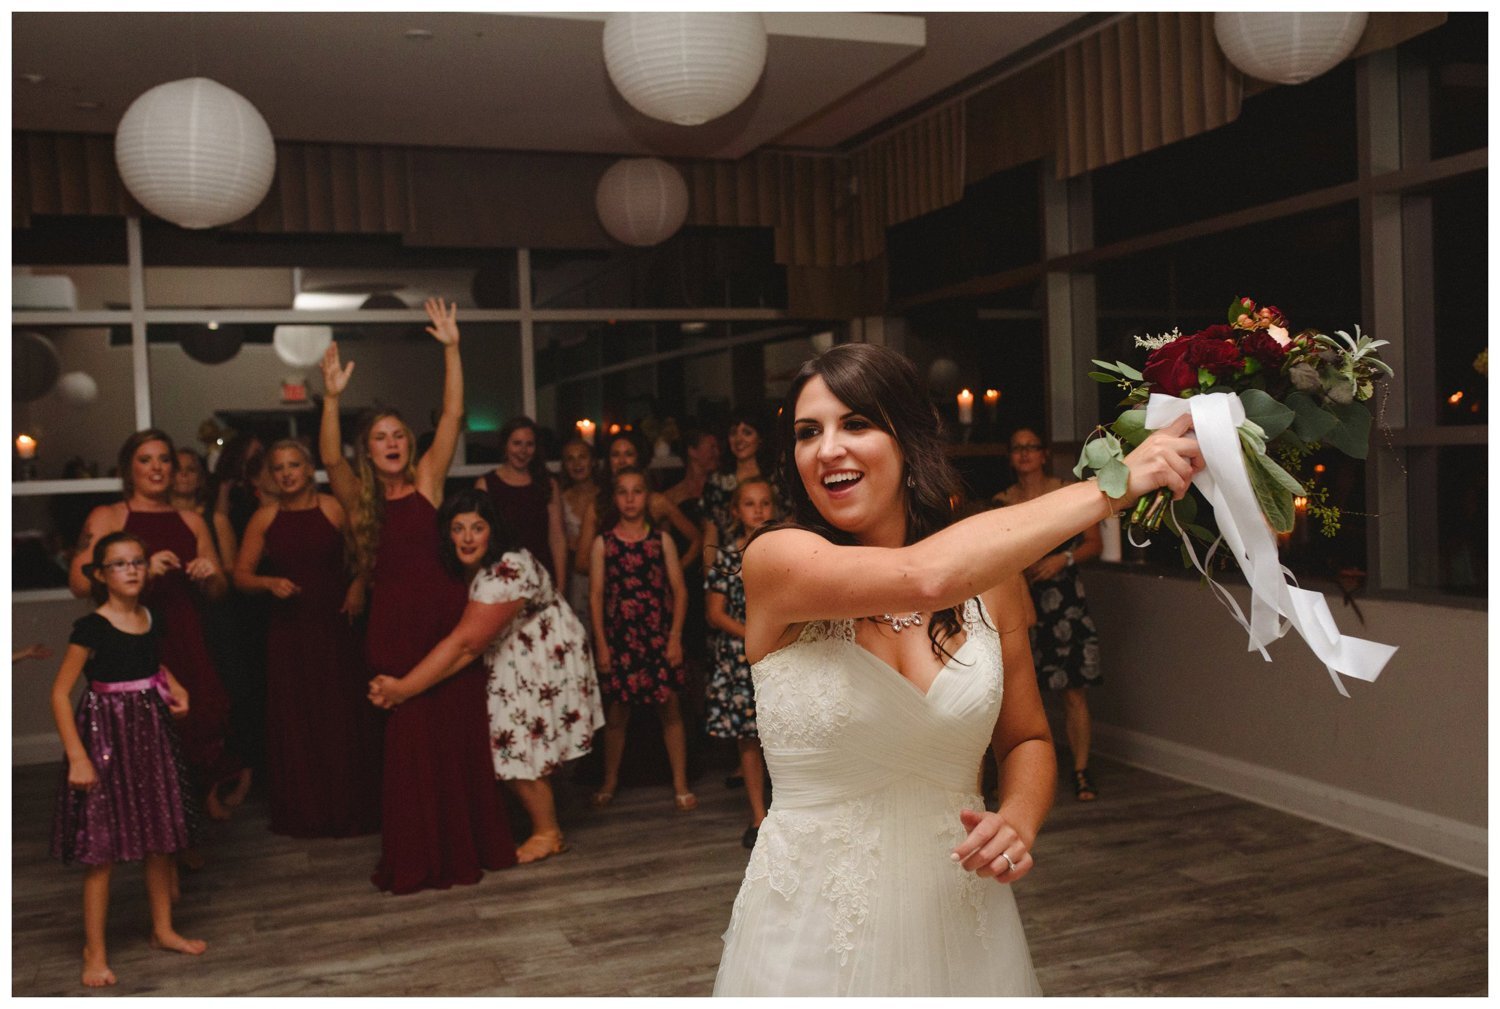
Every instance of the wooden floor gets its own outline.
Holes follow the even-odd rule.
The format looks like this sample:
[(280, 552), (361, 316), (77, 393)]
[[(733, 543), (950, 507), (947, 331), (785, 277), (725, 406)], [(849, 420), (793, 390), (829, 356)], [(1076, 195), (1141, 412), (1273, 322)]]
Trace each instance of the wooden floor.
[[(379, 894), (367, 883), (378, 840), (296, 841), (268, 834), (264, 802), (253, 798), (231, 825), (217, 825), (208, 868), (185, 878), (176, 920), (183, 935), (206, 938), (211, 950), (198, 959), (149, 950), (144, 890), (139, 866), (117, 869), (109, 927), (110, 961), (121, 981), (112, 993), (144, 995), (707, 995), (711, 990), (723, 931), (745, 862), (743, 792), (724, 789), (722, 770), (708, 769), (695, 785), (703, 806), (692, 815), (673, 812), (667, 787), (624, 790), (605, 813), (587, 809), (582, 787), (559, 783), (572, 852), (544, 863), (491, 874), (479, 885), (401, 897)], [(1087, 806), (1062, 793), (1036, 853), (1039, 867), (1016, 890), (1043, 990), (1054, 995), (1486, 995), (1487, 991), (1487, 880), (1266, 808), (1100, 759), (1095, 762), (1103, 799)], [(48, 860), (46, 850), (56, 770), (31, 767), (14, 771), (13, 995), (79, 995), (80, 872)]]

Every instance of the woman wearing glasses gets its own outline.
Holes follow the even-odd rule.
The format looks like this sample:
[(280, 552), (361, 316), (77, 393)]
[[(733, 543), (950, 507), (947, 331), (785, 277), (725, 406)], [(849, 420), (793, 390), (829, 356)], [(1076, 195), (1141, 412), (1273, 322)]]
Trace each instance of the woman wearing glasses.
[[(1083, 583), (1077, 565), (1101, 555), (1103, 538), (1095, 524), (1025, 569), (1038, 619), (1032, 636), (1034, 664), (1041, 688), (1063, 694), (1066, 732), (1072, 756), (1075, 799), (1092, 802), (1099, 795), (1088, 770), (1091, 738), (1091, 722), (1085, 689), (1102, 682), (1096, 629), (1087, 608)], [(1037, 432), (1021, 427), (1010, 436), (1009, 460), (1017, 482), (993, 498), (995, 505), (1007, 506), (1029, 501), (1062, 487), (1064, 481), (1047, 473), (1048, 452)]]

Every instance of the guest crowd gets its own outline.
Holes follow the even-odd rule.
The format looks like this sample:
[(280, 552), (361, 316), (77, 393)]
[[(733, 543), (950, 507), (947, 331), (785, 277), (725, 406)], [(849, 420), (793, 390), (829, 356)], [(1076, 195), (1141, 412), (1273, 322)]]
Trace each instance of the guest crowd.
[[(448, 479), (465, 411), (460, 335), (453, 307), (433, 300), (425, 305), (446, 366), (440, 414), (424, 450), (403, 417), (387, 409), (367, 416), (346, 457), (339, 402), (359, 378), (333, 345), (323, 360), (324, 401), (318, 445), (240, 437), (224, 448), (214, 468), (159, 429), (132, 433), (118, 452), (124, 498), (90, 513), (71, 565), (69, 587), (100, 607), (76, 623), (51, 700), (68, 761), (52, 833), (54, 855), (86, 864), (84, 984), (112, 984), (103, 942), (110, 865), (146, 857), (155, 943), (192, 955), (205, 947), (172, 931), (170, 909), (178, 869), (203, 865), (201, 818), (228, 820), (263, 773), (272, 831), (299, 838), (382, 834), (373, 885), (396, 894), (476, 882), (487, 871), (540, 860), (568, 850), (551, 787), (558, 770), (601, 745), (603, 770), (591, 805), (607, 808), (619, 788), (633, 708), (653, 708), (670, 770), (672, 803), (684, 813), (698, 806), (687, 777), (690, 732), (734, 742), (750, 818), (741, 842), (751, 848), (768, 808), (752, 681), (746, 658), (741, 551), (753, 532), (788, 515), (788, 499), (773, 468), (768, 424), (753, 412), (736, 412), (725, 430), (687, 430), (678, 448), (684, 475), (673, 486), (657, 487), (648, 468), (653, 448), (628, 429), (593, 446), (576, 435), (561, 446), (559, 476), (548, 471), (536, 423), (517, 417), (500, 431), (501, 462), (471, 486)], [(1039, 564), (1032, 581), (1052, 585), (1042, 609), (1066, 611), (1071, 650), (1042, 669), (1044, 685), (1067, 691), (1080, 799), (1096, 794), (1087, 771), (1087, 713), (1079, 689), (1097, 678), (1097, 648), (1071, 565), (1098, 544), (1096, 535)], [(1040, 493), (1038, 437), (1023, 429), (1016, 485), (997, 503), (1012, 504)], [(517, 845), (507, 819), (505, 792), (525, 810), (531, 833)], [(69, 696), (81, 674), (89, 685), (75, 708)], [(330, 493), (314, 481), (321, 464)]]

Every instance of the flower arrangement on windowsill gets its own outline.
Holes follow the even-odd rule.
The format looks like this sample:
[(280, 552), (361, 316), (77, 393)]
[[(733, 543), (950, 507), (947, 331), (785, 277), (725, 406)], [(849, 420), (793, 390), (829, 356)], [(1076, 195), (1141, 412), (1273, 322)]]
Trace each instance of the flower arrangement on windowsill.
[[(1249, 298), (1238, 298), (1228, 307), (1228, 321), (1187, 335), (1178, 331), (1134, 341), (1150, 352), (1141, 371), (1123, 362), (1093, 361), (1099, 369), (1089, 377), (1123, 389), (1125, 410), (1108, 428), (1100, 427), (1085, 445), (1074, 475), (1093, 470), (1106, 494), (1122, 495), (1128, 474), (1122, 457), (1147, 436), (1147, 405), (1153, 395), (1182, 399), (1219, 393), (1234, 393), (1244, 416), (1236, 428), (1247, 473), (1261, 512), (1272, 529), (1283, 534), (1294, 527), (1296, 497), (1307, 498), (1307, 513), (1318, 520), (1325, 536), (1338, 532), (1340, 509), (1328, 503), (1326, 490), (1300, 474), (1306, 458), (1324, 444), (1357, 459), (1366, 458), (1372, 419), (1367, 404), (1377, 379), (1394, 374), (1375, 352), (1388, 341), (1370, 339), (1356, 327), (1353, 338), (1341, 330), (1331, 336), (1309, 328), (1292, 335), (1281, 311), (1273, 306), (1260, 307)], [(1207, 544), (1216, 534), (1196, 522), (1197, 507), (1190, 496), (1173, 506), (1165, 491), (1139, 501), (1129, 520), (1134, 527), (1154, 532), (1165, 523), (1176, 535), (1185, 532)]]

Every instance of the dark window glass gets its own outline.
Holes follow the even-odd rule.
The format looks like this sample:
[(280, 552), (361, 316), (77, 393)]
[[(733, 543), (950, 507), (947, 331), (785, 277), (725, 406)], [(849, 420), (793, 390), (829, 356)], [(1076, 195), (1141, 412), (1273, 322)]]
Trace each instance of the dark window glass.
[(1488, 48), (1488, 14), (1476, 12), (1450, 12), (1442, 26), (1406, 42), (1399, 48), (1403, 62), (1426, 67), (1430, 90), (1430, 156), (1442, 158), (1487, 146), (1488, 100), (1487, 58)]
[(785, 269), (776, 262), (772, 229), (750, 228), (689, 228), (658, 246), (640, 249), (621, 247), (610, 250), (533, 250), (531, 257), (534, 307), (541, 309), (630, 308), (785, 308), (787, 299)]
[(1357, 127), (1353, 63), (1347, 61), (1325, 75), (1301, 85), (1275, 87), (1244, 99), (1240, 117), (1228, 125), (1092, 172), (1096, 246), (1102, 245), (1355, 180), (1357, 173)]
[[(1445, 425), (1487, 424), (1487, 367), (1479, 359), (1489, 344), (1487, 226), (1487, 177), (1480, 174), (1439, 190), (1431, 197), (1433, 220), (1433, 295), (1435, 319), (1437, 423)], [(1414, 423), (1431, 423), (1430, 419), (1414, 419)]]

